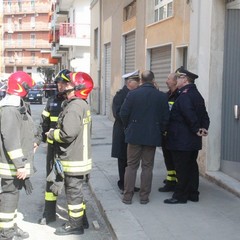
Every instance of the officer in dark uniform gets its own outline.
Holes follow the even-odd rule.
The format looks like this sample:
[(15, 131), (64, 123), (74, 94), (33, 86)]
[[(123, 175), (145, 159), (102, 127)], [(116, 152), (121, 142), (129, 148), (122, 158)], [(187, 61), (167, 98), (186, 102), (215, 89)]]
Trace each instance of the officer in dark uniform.
[[(164, 158), (165, 165), (167, 170), (167, 176), (165, 180), (164, 181), (165, 185), (164, 186), (159, 188), (158, 191), (161, 192), (167, 192), (174, 191), (177, 179), (176, 177), (176, 173), (173, 160), (171, 154), (171, 153), (166, 147), (166, 138), (165, 133), (162, 139), (162, 150)], [(177, 82), (177, 77), (176, 73), (170, 73), (168, 76), (166, 83), (169, 89), (168, 93), (167, 91), (168, 98), (169, 110), (171, 111), (173, 105), (178, 95)]]
[[(113, 99), (112, 108), (113, 115), (115, 119), (114, 126), (113, 124), (112, 146), (111, 156), (118, 159), (118, 164), (119, 178), (118, 183), (117, 183), (120, 190), (123, 191), (124, 189), (124, 179), (125, 169), (127, 165), (127, 143), (125, 143), (125, 137), (123, 124), (119, 115), (120, 109), (123, 103), (125, 98), (129, 91), (138, 87), (139, 85), (140, 80), (139, 76), (139, 72), (137, 69), (136, 71), (124, 75), (121, 77), (125, 80), (125, 84), (122, 89), (119, 90), (116, 94)], [(135, 188), (135, 191), (139, 191), (139, 188)]]
[[(65, 101), (65, 96), (62, 91), (65, 90), (58, 86), (57, 85), (58, 92), (53, 96), (49, 97), (46, 105), (42, 113), (42, 120), (41, 124), (42, 128), (42, 138), (43, 142), (47, 142), (48, 144), (47, 148), (46, 167), (46, 173), (48, 177), (53, 167), (54, 161), (54, 146), (52, 141), (46, 137), (46, 133), (51, 129), (55, 129), (58, 120), (58, 116), (62, 109), (62, 103), (64, 99)], [(50, 188), (53, 183), (46, 181), (45, 202), (45, 206), (43, 216), (40, 220), (40, 224), (44, 225), (56, 220), (56, 206), (57, 196), (53, 194)], [(59, 71), (56, 77), (54, 82), (57, 84), (63, 81), (67, 81), (69, 78), (70, 71), (66, 69)]]
[(203, 98), (197, 89), (196, 84), (195, 86), (194, 81), (198, 76), (182, 67), (176, 70), (177, 78), (178, 97), (174, 104), (170, 113), (170, 119), (167, 134), (167, 148), (171, 151), (177, 175), (177, 183), (172, 198), (164, 200), (164, 203), (170, 204), (185, 203), (189, 200), (195, 202), (199, 202), (199, 193), (198, 189), (199, 185), (199, 171), (197, 162), (198, 152), (202, 147), (202, 136), (207, 136), (210, 122), (208, 114), (206, 110), (205, 103)]

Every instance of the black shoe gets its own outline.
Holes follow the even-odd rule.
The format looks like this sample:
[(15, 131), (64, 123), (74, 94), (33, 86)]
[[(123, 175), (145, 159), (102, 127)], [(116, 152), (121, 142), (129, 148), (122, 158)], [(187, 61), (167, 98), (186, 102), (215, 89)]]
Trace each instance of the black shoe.
[(175, 188), (175, 185), (171, 185), (168, 184), (164, 185), (165, 186), (159, 188), (158, 191), (161, 192), (174, 192)]
[(140, 188), (136, 187), (134, 187), (134, 192), (139, 192), (140, 190)]
[(172, 199), (166, 199), (165, 198), (164, 203), (169, 204), (183, 204), (187, 203), (187, 201), (179, 200), (175, 198), (170, 198)]
[(189, 196), (188, 199), (189, 200), (193, 202), (199, 202), (199, 196)]
[(124, 191), (124, 187), (122, 183), (121, 185), (120, 179), (117, 183), (118, 187), (121, 191)]
[(84, 230), (83, 226), (79, 227), (72, 227), (69, 223), (65, 223), (62, 227), (56, 229), (56, 231), (54, 233), (57, 235), (70, 235), (74, 234), (76, 235), (80, 235), (84, 234)]
[(147, 200), (140, 200), (140, 204), (145, 204), (149, 203), (149, 199), (145, 199)]
[(15, 236), (21, 238), (21, 239), (25, 239), (29, 238), (29, 233), (24, 231), (20, 228), (16, 225), (18, 224), (14, 224), (14, 228)]
[(49, 218), (44, 217), (40, 219), (38, 220), (40, 221), (38, 221), (40, 225), (47, 225), (52, 222), (56, 221), (56, 216), (52, 217), (47, 217)]

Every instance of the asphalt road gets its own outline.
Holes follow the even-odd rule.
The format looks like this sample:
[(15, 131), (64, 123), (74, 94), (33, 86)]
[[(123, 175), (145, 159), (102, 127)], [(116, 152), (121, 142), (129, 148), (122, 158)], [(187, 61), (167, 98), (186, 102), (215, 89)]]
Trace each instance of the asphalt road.
[[(42, 143), (37, 150), (35, 157), (35, 166), (37, 170), (35, 174), (31, 179), (32, 184), (34, 189), (32, 195), (26, 195), (23, 189), (21, 192), (18, 211), (18, 225), (25, 231), (29, 232), (30, 236), (29, 240), (49, 240), (62, 239), (75, 240), (79, 239), (86, 240), (109, 240), (113, 239), (107, 226), (97, 206), (96, 202), (92, 193), (88, 185), (86, 183), (83, 189), (86, 203), (87, 207), (87, 214), (90, 225), (90, 228), (86, 230), (84, 234), (80, 236), (81, 235), (58, 236), (54, 234), (55, 229), (60, 226), (66, 221), (67, 217), (67, 210), (64, 191), (59, 197), (57, 203), (57, 221), (47, 226), (39, 225), (38, 222), (42, 215), (44, 206), (45, 178), (45, 168), (46, 160), (45, 162), (47, 145), (44, 143)], [(41, 113), (45, 105), (31, 104), (31, 109), (33, 118), (37, 126), (39, 124), (40, 118)], [(93, 223), (96, 223), (101, 227), (98, 229), (95, 228)]]

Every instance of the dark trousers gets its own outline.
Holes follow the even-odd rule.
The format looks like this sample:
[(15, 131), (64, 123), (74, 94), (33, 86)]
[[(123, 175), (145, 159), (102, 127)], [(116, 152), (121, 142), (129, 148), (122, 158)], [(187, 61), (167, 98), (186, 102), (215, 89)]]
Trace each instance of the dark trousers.
[(83, 218), (85, 207), (84, 201), (83, 198), (82, 187), (83, 181), (84, 181), (82, 176), (65, 176), (65, 190), (68, 208), (69, 221), (71, 226), (75, 227), (79, 227), (83, 226)]
[(156, 148), (155, 146), (151, 146), (139, 145), (128, 144), (127, 154), (128, 158), (127, 165), (125, 172), (124, 185), (124, 199), (128, 201), (132, 199), (134, 192), (135, 183), (136, 181), (137, 171), (139, 167), (141, 161), (142, 172), (141, 173), (141, 179), (140, 190), (139, 194), (141, 200), (148, 200), (149, 195), (151, 191), (152, 183), (152, 172), (154, 164), (154, 159)]
[(127, 166), (127, 158), (118, 158), (118, 165), (119, 179), (118, 184), (119, 188), (123, 190), (124, 188), (124, 180), (125, 170)]
[[(56, 214), (56, 206), (57, 196), (54, 195), (50, 189), (50, 188), (53, 183), (48, 181), (46, 182), (45, 197), (45, 204), (43, 216), (44, 217), (48, 219), (54, 219)], [(47, 151), (46, 164), (46, 176), (48, 176), (52, 170), (54, 162), (54, 148), (53, 144), (48, 143)]]
[(198, 191), (199, 185), (199, 171), (197, 161), (198, 151), (171, 151), (174, 162), (175, 167), (178, 181), (174, 191), (173, 198), (175, 198), (182, 201), (186, 201), (191, 197), (198, 197), (199, 193)]
[(3, 216), (3, 218), (0, 218), (0, 239), (11, 239), (14, 235), (14, 230), (15, 220), (17, 216), (17, 209), (19, 198), (19, 189), (18, 191), (19, 185), (19, 180), (17, 179), (0, 179), (1, 183), (1, 190), (2, 188), (0, 195), (0, 216)]

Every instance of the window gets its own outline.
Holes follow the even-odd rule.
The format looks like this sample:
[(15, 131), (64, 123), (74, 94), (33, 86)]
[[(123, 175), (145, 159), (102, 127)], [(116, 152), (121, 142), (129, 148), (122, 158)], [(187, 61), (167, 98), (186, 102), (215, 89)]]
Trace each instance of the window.
[(155, 4), (154, 9), (154, 21), (156, 22), (170, 17), (173, 16), (173, 0), (154, 0)]
[(35, 0), (31, 0), (31, 10), (35, 10)]
[(136, 16), (136, 0), (132, 1), (129, 5), (124, 8), (124, 21), (126, 21), (130, 19), (135, 16)]
[(36, 38), (35, 34), (30, 34), (30, 43), (32, 47), (35, 47), (35, 42)]
[(35, 62), (35, 52), (31, 52), (31, 60), (34, 65)]
[(18, 4), (19, 12), (22, 12), (22, 0), (18, 0)]
[(22, 46), (22, 34), (18, 34), (18, 46)]

